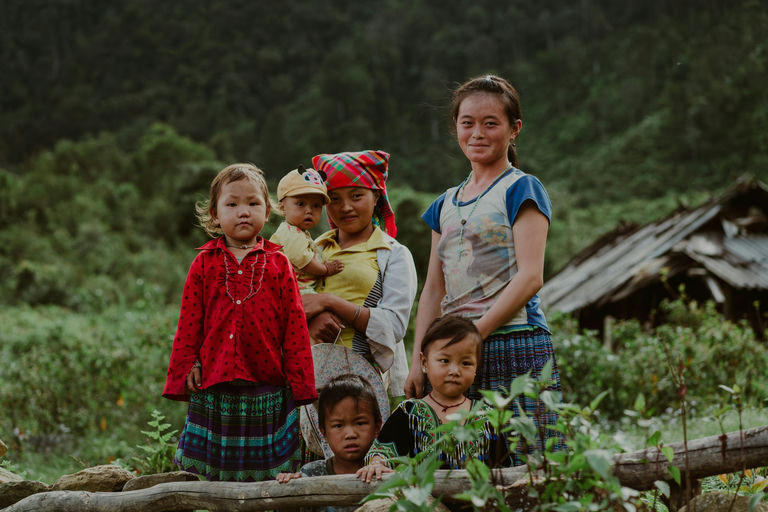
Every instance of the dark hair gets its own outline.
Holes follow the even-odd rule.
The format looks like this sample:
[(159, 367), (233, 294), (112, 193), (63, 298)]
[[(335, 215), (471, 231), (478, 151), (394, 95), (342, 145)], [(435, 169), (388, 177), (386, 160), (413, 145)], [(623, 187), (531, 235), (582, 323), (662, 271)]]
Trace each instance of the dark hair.
[[(504, 106), (510, 124), (514, 123), (518, 120), (522, 120), (522, 115), (519, 97), (518, 93), (514, 87), (504, 79), (494, 75), (488, 74), (482, 76), (476, 77), (459, 86), (453, 93), (450, 109), (450, 117), (455, 127), (458, 116), (459, 108), (463, 100), (472, 94), (481, 93), (485, 93), (497, 95)], [(518, 166), (515, 148), (511, 143), (508, 148), (508, 157), (513, 166)]]
[(480, 364), (482, 353), (482, 338), (477, 328), (473, 322), (467, 319), (461, 317), (449, 315), (445, 315), (434, 320), (426, 331), (422, 340), (421, 349), (422, 354), (427, 355), (427, 348), (434, 342), (438, 340), (449, 340), (444, 346), (448, 346), (460, 342), (468, 336), (476, 341), (477, 349), (478, 366)]
[(374, 423), (379, 424), (382, 420), (380, 409), (375, 395), (373, 389), (366, 379), (358, 375), (352, 374), (342, 374), (330, 380), (320, 391), (318, 403), (318, 420), (321, 430), (325, 431), (325, 419), (326, 413), (346, 397), (351, 397), (355, 398), (356, 404), (362, 399), (370, 404), (374, 417)]

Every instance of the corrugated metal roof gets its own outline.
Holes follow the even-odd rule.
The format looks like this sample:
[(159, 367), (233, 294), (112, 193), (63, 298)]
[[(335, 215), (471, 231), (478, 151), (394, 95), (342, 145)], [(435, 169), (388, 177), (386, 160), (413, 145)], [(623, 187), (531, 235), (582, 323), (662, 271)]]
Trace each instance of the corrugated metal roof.
[(725, 237), (722, 245), (724, 251), (721, 257), (714, 257), (686, 248), (685, 253), (715, 275), (733, 287), (739, 289), (768, 289), (768, 236), (753, 235), (751, 236)]
[(680, 259), (676, 255), (685, 254), (725, 281), (738, 288), (768, 288), (768, 236), (727, 238), (716, 243), (723, 244), (722, 257), (713, 257), (712, 240), (697, 240), (694, 235), (708, 223), (722, 213), (724, 205), (746, 191), (756, 187), (764, 193), (768, 205), (768, 187), (754, 179), (745, 183), (741, 181), (721, 196), (693, 210), (676, 212), (661, 220), (641, 227), (625, 235), (602, 241), (591, 249), (591, 257), (578, 256), (545, 284), (539, 294), (546, 307), (566, 312), (576, 311), (590, 305), (600, 305), (628, 296), (635, 290), (659, 278), (660, 269), (674, 264), (679, 271)]

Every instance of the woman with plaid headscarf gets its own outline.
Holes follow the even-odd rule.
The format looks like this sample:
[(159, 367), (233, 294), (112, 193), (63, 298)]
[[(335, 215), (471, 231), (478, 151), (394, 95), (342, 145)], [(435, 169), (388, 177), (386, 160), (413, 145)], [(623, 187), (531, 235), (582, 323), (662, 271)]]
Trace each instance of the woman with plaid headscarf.
[(315, 289), (318, 293), (302, 297), (312, 339), (323, 342), (339, 342), (366, 357), (383, 375), (391, 397), (402, 397), (408, 371), (407, 358), (403, 343), (417, 287), (416, 271), (410, 251), (395, 240), (396, 230), (395, 217), (387, 196), (386, 184), (389, 154), (378, 150), (317, 155), (312, 160), (314, 169), (325, 172), (329, 201), (326, 208), (331, 230), (315, 240), (325, 259), (338, 259), (344, 263), (344, 272), (324, 278)]

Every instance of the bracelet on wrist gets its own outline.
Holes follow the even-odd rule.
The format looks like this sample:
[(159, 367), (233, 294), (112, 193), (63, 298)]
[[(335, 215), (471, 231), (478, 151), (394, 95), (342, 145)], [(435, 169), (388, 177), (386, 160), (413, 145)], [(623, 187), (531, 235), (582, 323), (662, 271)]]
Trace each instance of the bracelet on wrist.
[(358, 305), (356, 309), (352, 320), (350, 323), (350, 325), (352, 325), (356, 322), (360, 315), (362, 310), (362, 306), (360, 305)]

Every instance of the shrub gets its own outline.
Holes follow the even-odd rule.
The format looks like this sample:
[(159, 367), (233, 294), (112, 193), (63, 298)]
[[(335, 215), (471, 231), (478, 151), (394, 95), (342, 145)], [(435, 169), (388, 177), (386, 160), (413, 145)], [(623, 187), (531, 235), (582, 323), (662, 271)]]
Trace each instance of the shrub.
[(58, 307), (19, 307), (0, 310), (0, 361), (0, 405), (5, 413), (0, 416), (0, 432), (15, 432), (15, 441), (23, 448), (27, 442), (34, 447), (44, 448), (60, 442), (62, 438), (119, 432), (129, 439), (135, 438), (142, 426), (141, 419), (156, 407), (179, 424), (183, 421), (183, 404), (162, 399), (160, 395), (164, 382), (178, 310), (174, 307), (134, 311), (118, 308), (109, 309), (99, 316), (78, 314)]
[(605, 389), (611, 390), (603, 403), (604, 416), (613, 420), (619, 419), (625, 409), (630, 409), (637, 395), (643, 393), (649, 413), (656, 415), (679, 408), (678, 391), (667, 368), (667, 353), (682, 362), (687, 386), (687, 399), (694, 408), (700, 403), (717, 404), (721, 398), (718, 385), (737, 383), (743, 388), (745, 403), (756, 405), (768, 394), (768, 382), (754, 377), (768, 373), (768, 356), (747, 323), (732, 323), (723, 318), (712, 303), (701, 304), (683, 299), (662, 302), (660, 312), (669, 321), (650, 330), (643, 329), (637, 321), (629, 320), (616, 323), (612, 333), (615, 352), (606, 348), (592, 331), (579, 332), (573, 319), (552, 314), (553, 338), (566, 400), (584, 404)]

